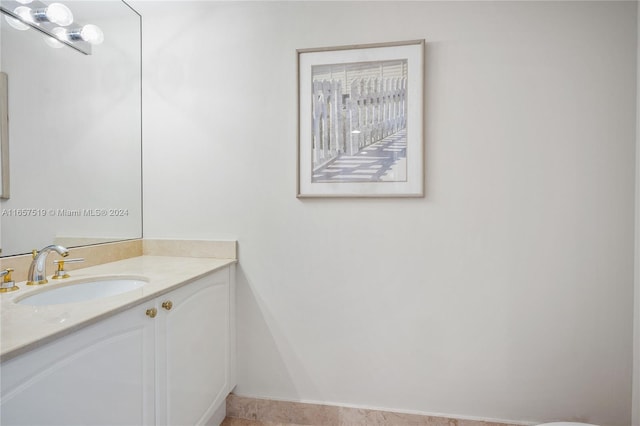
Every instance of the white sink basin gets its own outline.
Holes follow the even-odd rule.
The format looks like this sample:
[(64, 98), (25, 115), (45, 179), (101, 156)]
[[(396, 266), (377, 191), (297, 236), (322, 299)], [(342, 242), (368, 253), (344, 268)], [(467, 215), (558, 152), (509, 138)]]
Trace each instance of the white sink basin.
[(138, 277), (134, 278), (124, 277), (106, 277), (87, 280), (77, 281), (68, 285), (53, 288), (36, 293), (17, 300), (16, 303), (21, 304), (35, 306), (51, 305), (82, 302), (114, 296), (141, 288), (147, 283), (146, 279)]

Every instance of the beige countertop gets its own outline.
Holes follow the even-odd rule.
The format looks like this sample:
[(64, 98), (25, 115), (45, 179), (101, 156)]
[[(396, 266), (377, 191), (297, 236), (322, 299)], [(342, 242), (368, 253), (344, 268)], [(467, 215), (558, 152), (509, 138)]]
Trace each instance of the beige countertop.
[[(63, 280), (49, 280), (48, 284), (37, 286), (27, 286), (25, 282), (17, 283), (21, 290), (0, 294), (0, 361), (5, 361), (100, 320), (150, 300), (184, 285), (225, 266), (236, 263), (236, 259), (199, 258), (146, 255), (71, 271), (71, 277)], [(75, 303), (41, 306), (32, 306), (15, 303), (19, 300), (36, 293), (94, 278), (118, 276), (125, 277), (139, 277), (149, 281), (143, 287), (129, 292), (107, 298)]]

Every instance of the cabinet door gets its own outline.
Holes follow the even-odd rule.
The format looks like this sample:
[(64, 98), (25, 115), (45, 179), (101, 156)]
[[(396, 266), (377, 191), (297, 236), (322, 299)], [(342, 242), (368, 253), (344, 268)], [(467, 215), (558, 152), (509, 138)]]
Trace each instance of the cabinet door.
[[(157, 419), (159, 425), (201, 425), (208, 420), (227, 395), (228, 391), (229, 335), (229, 268), (225, 268), (199, 280), (174, 291), (157, 300), (159, 306), (157, 342), (158, 370)], [(164, 302), (171, 302), (171, 309), (161, 307)]]
[(2, 387), (0, 400), (1, 424), (5, 426), (23, 425), (151, 425), (155, 423), (153, 407), (154, 384), (153, 323), (145, 314), (144, 309), (134, 308), (69, 335), (3, 363), (0, 370)]

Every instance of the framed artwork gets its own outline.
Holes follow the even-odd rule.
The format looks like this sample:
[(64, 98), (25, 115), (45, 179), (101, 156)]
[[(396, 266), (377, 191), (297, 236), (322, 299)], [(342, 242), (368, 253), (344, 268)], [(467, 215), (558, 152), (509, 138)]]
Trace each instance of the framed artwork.
[(297, 50), (298, 80), (298, 156), (297, 197), (420, 197), (424, 195), (424, 40)]

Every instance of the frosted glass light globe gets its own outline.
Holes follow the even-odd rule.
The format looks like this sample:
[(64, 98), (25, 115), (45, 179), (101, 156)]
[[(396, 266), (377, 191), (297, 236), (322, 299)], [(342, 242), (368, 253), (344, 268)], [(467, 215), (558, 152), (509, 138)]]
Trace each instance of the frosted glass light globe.
[(23, 21), (28, 22), (33, 22), (32, 9), (26, 6), (20, 6), (15, 9), (14, 8), (14, 13), (22, 19)]
[(53, 29), (52, 32), (56, 37), (59, 40), (64, 41), (68, 40), (67, 32), (64, 28), (58, 27), (57, 27)]
[(10, 15), (5, 16), (5, 19), (10, 26), (18, 30), (24, 31), (29, 29), (29, 25), (28, 25), (21, 21), (29, 22), (33, 22), (30, 8), (25, 6), (20, 6), (13, 10), (15, 14), (21, 18), (19, 19), (9, 16)]
[(21, 20), (12, 17), (6, 14), (5, 19), (8, 24), (15, 29), (22, 31), (28, 30), (30, 27), (22, 22)]
[(101, 44), (104, 40), (104, 34), (101, 29), (97, 25), (89, 24), (82, 27), (80, 34), (81, 38), (89, 43), (94, 45)]
[(62, 42), (55, 38), (47, 35), (44, 35), (44, 40), (47, 45), (53, 48), (61, 48), (65, 45)]
[(66, 6), (60, 3), (52, 3), (46, 8), (45, 15), (48, 20), (53, 23), (57, 24), (61, 26), (66, 26), (70, 25), (73, 21), (73, 15), (70, 9)]

